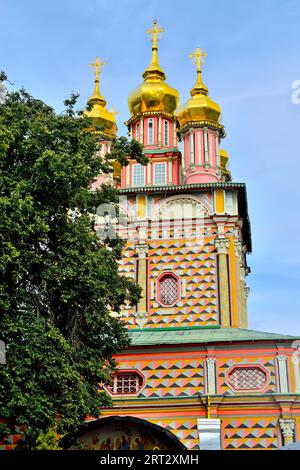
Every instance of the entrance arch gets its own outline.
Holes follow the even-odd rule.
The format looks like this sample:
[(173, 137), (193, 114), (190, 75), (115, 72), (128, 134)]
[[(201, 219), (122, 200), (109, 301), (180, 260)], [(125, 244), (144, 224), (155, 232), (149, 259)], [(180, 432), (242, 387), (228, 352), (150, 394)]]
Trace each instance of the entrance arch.
[(84, 424), (76, 434), (70, 434), (65, 436), (61, 441), (62, 447), (66, 450), (161, 450), (186, 450), (186, 447), (181, 443), (177, 437), (168, 430), (142, 419), (128, 416), (110, 416)]

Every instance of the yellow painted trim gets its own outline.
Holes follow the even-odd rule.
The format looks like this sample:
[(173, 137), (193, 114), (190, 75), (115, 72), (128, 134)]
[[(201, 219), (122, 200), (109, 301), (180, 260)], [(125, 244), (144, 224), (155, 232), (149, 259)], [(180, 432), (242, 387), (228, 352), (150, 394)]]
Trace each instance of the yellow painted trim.
[(137, 196), (137, 212), (138, 218), (143, 219), (146, 217), (146, 196), (144, 195), (140, 195), (142, 196)]
[(290, 355), (288, 358), (287, 366), (289, 371), (290, 371), (289, 375), (290, 379), (290, 388), (291, 392), (295, 392), (296, 388), (295, 377), (294, 365), (292, 361), (292, 357)]
[(239, 323), (238, 300), (238, 291), (239, 293), (237, 282), (239, 282), (237, 275), (238, 275), (236, 267), (237, 267), (234, 250), (234, 237), (230, 237), (229, 252), (228, 250), (229, 256), (229, 268), (230, 272), (229, 274), (230, 278), (231, 294), (231, 304), (232, 322), (232, 326), (239, 329)]
[(215, 199), (216, 209), (216, 213), (221, 214), (225, 213), (224, 212), (225, 203), (224, 200), (224, 190), (220, 189), (217, 189), (215, 192)]

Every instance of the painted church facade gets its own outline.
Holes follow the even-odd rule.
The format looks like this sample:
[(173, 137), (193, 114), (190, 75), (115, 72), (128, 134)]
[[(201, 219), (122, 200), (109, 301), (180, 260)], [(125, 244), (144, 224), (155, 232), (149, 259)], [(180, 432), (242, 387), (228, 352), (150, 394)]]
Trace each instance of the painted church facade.
[[(147, 422), (172, 435), (187, 449), (275, 449), (300, 439), (300, 384), (298, 338), (285, 335), (249, 330), (247, 318), (247, 299), (249, 292), (246, 282), (250, 269), (247, 264), (247, 254), (252, 251), (250, 223), (248, 216), (246, 188), (244, 183), (234, 182), (228, 169), (228, 154), (220, 147), (226, 131), (220, 120), (221, 108), (210, 98), (202, 77), (202, 66), (205, 55), (198, 47), (191, 57), (196, 66), (196, 80), (187, 103), (179, 107), (179, 93), (165, 82), (166, 76), (158, 61), (158, 39), (163, 30), (155, 22), (149, 32), (152, 42), (152, 56), (150, 64), (143, 73), (143, 81), (128, 97), (130, 116), (127, 122), (129, 135), (143, 144), (148, 163), (144, 166), (133, 160), (114, 177), (121, 196), (120, 209), (125, 221), (118, 226), (119, 235), (127, 239), (120, 268), (120, 273), (137, 281), (142, 289), (142, 297), (136, 308), (126, 304), (120, 316), (130, 332), (131, 347), (116, 356), (118, 370), (108, 391), (113, 398), (114, 408), (102, 410), (99, 431), (105, 419), (123, 420), (109, 436), (109, 448), (119, 448), (124, 437), (129, 448), (168, 448), (146, 437)], [(108, 116), (99, 88), (99, 75), (96, 74), (95, 91), (90, 102), (94, 116), (109, 130), (100, 137), (104, 156), (117, 132), (113, 115)], [(137, 420), (142, 427), (140, 436), (136, 437), (123, 422), (127, 420)], [(93, 444), (81, 437), (82, 448)]]

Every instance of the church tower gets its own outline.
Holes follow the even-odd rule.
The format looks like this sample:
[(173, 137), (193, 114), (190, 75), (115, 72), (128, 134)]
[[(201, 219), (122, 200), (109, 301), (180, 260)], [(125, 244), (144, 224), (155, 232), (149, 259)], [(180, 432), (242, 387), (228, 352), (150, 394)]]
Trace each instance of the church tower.
[[(117, 137), (117, 130), (118, 132), (114, 111), (108, 111), (106, 107), (106, 101), (100, 91), (100, 73), (105, 63), (100, 60), (97, 56), (94, 63), (89, 64), (95, 71), (94, 92), (87, 102), (89, 108), (85, 111), (85, 115), (92, 119), (93, 130), (99, 138), (99, 153), (102, 158), (104, 158), (106, 154), (110, 152), (112, 143)], [(98, 177), (96, 181), (92, 185), (92, 189), (96, 189), (103, 183), (113, 182), (113, 175), (105, 175), (103, 174)], [(113, 169), (118, 172), (117, 168)]]
[[(164, 30), (155, 23), (148, 32), (152, 41), (152, 59), (142, 76), (144, 80), (128, 97), (130, 116), (127, 122), (130, 135), (143, 144), (149, 162), (145, 167), (132, 160), (121, 172), (120, 195), (120, 210), (122, 217), (117, 229), (120, 236), (127, 240), (120, 266), (120, 273), (137, 281), (142, 289), (142, 296), (137, 306), (127, 305), (118, 314), (128, 329), (131, 343), (127, 349), (115, 356), (118, 368), (106, 390), (112, 397), (113, 407), (101, 410), (100, 418), (83, 430), (78, 447), (90, 449), (164, 449), (171, 450), (194, 449), (262, 450), (275, 449), (300, 439), (300, 369), (299, 338), (248, 329), (246, 304), (249, 291), (245, 278), (250, 272), (246, 257), (252, 250), (245, 183), (234, 182), (228, 169), (228, 156), (221, 143), (225, 135), (220, 106), (210, 98), (202, 77), (203, 58), (207, 55), (198, 48), (190, 55), (196, 66), (196, 82), (186, 103), (180, 107), (178, 92), (166, 83), (166, 76), (158, 61), (158, 37)], [(113, 132), (104, 134), (103, 141), (108, 146), (116, 128), (112, 114), (108, 119), (98, 87), (96, 74), (95, 92), (90, 101), (95, 110)]]
[(140, 142), (144, 147), (144, 152), (150, 160), (146, 168), (134, 162), (122, 170), (122, 187), (142, 186), (179, 183), (180, 153), (178, 148), (177, 119), (175, 112), (179, 102), (179, 95), (177, 91), (166, 83), (166, 76), (158, 61), (158, 42), (159, 36), (164, 30), (158, 26), (155, 19), (152, 29), (147, 31), (151, 38), (152, 44), (152, 55), (151, 62), (142, 75), (144, 81), (134, 90), (129, 95), (128, 102), (131, 118), (126, 122), (131, 137)]
[(153, 28), (148, 31), (152, 39), (152, 61), (143, 74), (144, 82), (131, 92), (128, 100), (131, 116), (127, 123), (131, 136), (142, 143), (149, 162), (146, 167), (134, 161), (122, 169), (121, 193), (124, 198), (122, 207), (129, 221), (129, 232), (120, 234), (130, 240), (124, 254), (125, 258), (121, 270), (138, 281), (143, 290), (143, 297), (137, 309), (128, 309), (124, 314), (129, 328), (227, 327), (247, 327), (246, 298), (249, 291), (244, 281), (248, 270), (246, 263), (246, 253), (252, 250), (248, 217), (245, 185), (231, 182), (230, 174), (226, 168), (228, 160), (226, 152), (220, 150), (220, 141), (225, 135), (224, 127), (220, 122), (221, 107), (211, 99), (201, 77), (201, 61), (205, 55), (199, 48), (191, 55), (197, 66), (197, 79), (186, 104), (179, 108), (179, 93), (165, 82), (166, 75), (158, 63), (158, 34), (163, 31), (154, 20)]

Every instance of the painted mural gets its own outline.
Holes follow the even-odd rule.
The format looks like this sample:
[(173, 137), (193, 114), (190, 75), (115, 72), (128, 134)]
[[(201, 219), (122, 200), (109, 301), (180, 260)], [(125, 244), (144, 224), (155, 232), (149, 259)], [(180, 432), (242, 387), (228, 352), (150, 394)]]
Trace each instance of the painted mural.
[(69, 449), (72, 450), (114, 450), (118, 451), (135, 450), (176, 450), (175, 446), (170, 443), (166, 435), (164, 439), (164, 434), (160, 433), (149, 427), (141, 425), (137, 423), (123, 421), (119, 423), (115, 422), (97, 427), (89, 431), (81, 437), (78, 437)]

